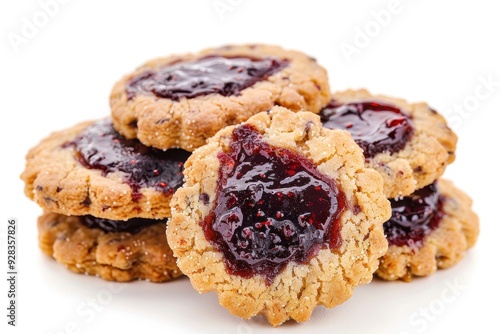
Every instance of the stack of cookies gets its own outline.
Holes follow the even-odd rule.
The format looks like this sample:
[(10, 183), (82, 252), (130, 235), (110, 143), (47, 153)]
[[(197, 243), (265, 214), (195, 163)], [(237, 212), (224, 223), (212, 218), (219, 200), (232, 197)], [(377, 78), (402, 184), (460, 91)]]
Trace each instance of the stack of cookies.
[(24, 174), (25, 193), (45, 210), (38, 222), (41, 249), (71, 270), (117, 281), (140, 279), (162, 282), (186, 274), (198, 292), (217, 291), (220, 303), (235, 315), (246, 319), (262, 313), (273, 326), (288, 320), (307, 321), (316, 305), (335, 307), (351, 297), (354, 287), (371, 282), (374, 273), (385, 280), (411, 280), (413, 276), (424, 276), (455, 264), (475, 242), (478, 232), (478, 218), (471, 210), (471, 200), (448, 181), (439, 178), (454, 159), (456, 139), (443, 117), (424, 103), (410, 104), (404, 100), (372, 95), (363, 89), (330, 94), (327, 72), (313, 59), (301, 53), (265, 45), (228, 46), (150, 61), (116, 83), (110, 96), (111, 118), (82, 123), (51, 135), (28, 153)]
[(333, 94), (331, 102), (319, 114), (325, 127), (333, 129), (343, 129), (349, 131), (356, 142), (363, 149), (366, 166), (377, 170), (384, 179), (384, 194), (391, 201), (392, 216), (384, 225), (384, 230), (389, 246), (388, 252), (380, 259), (380, 264), (376, 273), (381, 279), (411, 281), (414, 276), (426, 276), (434, 272), (439, 268), (447, 268), (458, 262), (463, 256), (465, 251), (475, 244), (479, 230), (478, 216), (471, 210), (472, 203), (468, 196), (458, 189), (448, 180), (440, 179), (447, 165), (454, 161), (457, 137), (448, 126), (445, 119), (425, 103), (409, 103), (404, 100), (380, 95), (371, 95), (367, 90), (349, 90)]

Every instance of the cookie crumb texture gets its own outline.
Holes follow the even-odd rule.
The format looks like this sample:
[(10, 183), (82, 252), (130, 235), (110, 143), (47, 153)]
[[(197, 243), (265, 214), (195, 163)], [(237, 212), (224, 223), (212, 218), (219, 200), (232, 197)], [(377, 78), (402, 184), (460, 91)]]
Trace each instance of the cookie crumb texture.
[(417, 276), (429, 276), (438, 269), (448, 268), (459, 262), (465, 256), (465, 251), (473, 247), (476, 242), (479, 232), (479, 218), (472, 210), (472, 200), (464, 193), (458, 189), (448, 180), (441, 179), (437, 181), (437, 186), (442, 203), (440, 207), (432, 208), (438, 210), (442, 212), (431, 212), (427, 214), (441, 215), (439, 223), (432, 219), (428, 221), (432, 225), (438, 225), (425, 230), (425, 235), (418, 242), (410, 244), (390, 244), (387, 254), (382, 257), (376, 275), (385, 280), (397, 280), (410, 281)]
[(227, 127), (209, 140), (208, 144), (196, 150), (186, 163), (184, 186), (175, 193), (171, 203), (173, 215), (167, 227), (167, 238), (178, 261), (179, 268), (189, 277), (195, 289), (200, 292), (216, 291), (221, 305), (235, 315), (247, 319), (262, 313), (272, 325), (276, 326), (291, 318), (300, 322), (307, 321), (316, 305), (323, 305), (330, 308), (345, 302), (352, 295), (354, 287), (370, 282), (378, 264), (378, 259), (387, 251), (387, 242), (383, 234), (382, 223), (390, 217), (390, 206), (382, 191), (383, 185), (380, 175), (372, 169), (364, 168), (364, 160), (361, 150), (346, 131), (330, 130), (323, 127), (318, 116), (308, 112), (293, 112), (281, 107), (274, 107), (270, 111), (257, 114), (238, 127), (249, 125), (258, 132), (265, 143), (280, 150), (289, 150), (310, 160), (320, 173), (334, 182), (345, 195), (345, 209), (339, 219), (340, 244), (332, 250), (326, 243), (306, 263), (288, 262), (269, 283), (265, 275), (256, 274), (245, 277), (229, 273), (223, 253), (212, 243), (207, 240), (201, 224), (213, 209), (216, 202), (219, 179), (220, 155), (230, 151), (235, 126)]
[(457, 137), (453, 131), (448, 127), (445, 119), (425, 103), (409, 103), (405, 100), (381, 95), (372, 95), (366, 90), (360, 89), (358, 90), (350, 90), (334, 93), (332, 99), (336, 105), (344, 103), (371, 101), (389, 104), (401, 109), (405, 113), (410, 116), (413, 127), (413, 133), (404, 146), (400, 150), (393, 152), (388, 151), (376, 154), (366, 159), (366, 166), (377, 170), (382, 176), (384, 180), (384, 193), (389, 198), (395, 198), (401, 196), (407, 196), (420, 189), (432, 183), (444, 173), (446, 166), (454, 161)]
[(163, 222), (145, 227), (136, 233), (121, 232), (117, 233), (107, 233), (99, 228), (89, 228), (82, 223), (82, 217), (74, 216), (67, 216), (47, 212), (38, 218), (39, 242), (40, 247), (44, 253), (50, 256), (73, 272), (101, 277), (106, 280), (123, 282), (139, 279), (155, 282), (164, 282), (183, 275), (176, 265), (176, 260), (166, 242), (164, 231), (166, 226)]
[[(277, 104), (295, 111), (309, 110), (317, 113), (330, 99), (327, 71), (317, 64), (315, 60), (299, 52), (286, 50), (276, 46), (260, 45), (230, 45), (222, 47), (204, 50), (196, 54), (187, 54), (155, 59), (145, 64), (116, 83), (110, 95), (110, 102), (115, 128), (127, 138), (137, 138), (146, 145), (164, 149), (176, 147), (191, 151), (202, 145), (218, 131), (226, 126), (240, 123), (257, 113), (268, 110)], [(216, 76), (212, 75), (213, 71), (221, 71), (225, 64), (232, 61), (235, 66), (227, 66), (227, 72)], [(205, 68), (194, 65), (188, 65), (199, 61)], [(259, 76), (263, 80), (255, 80), (254, 76)]]
[(180, 150), (170, 150), (166, 152), (144, 146), (136, 140), (127, 140), (110, 127), (112, 122), (108, 119), (95, 122), (84, 122), (66, 130), (53, 133), (30, 151), (26, 157), (26, 167), (21, 177), (25, 183), (25, 194), (45, 210), (66, 215), (92, 215), (96, 217), (119, 220), (125, 220), (133, 217), (138, 218), (160, 219), (170, 216), (169, 202), (173, 193), (182, 183), (183, 163), (190, 153)]

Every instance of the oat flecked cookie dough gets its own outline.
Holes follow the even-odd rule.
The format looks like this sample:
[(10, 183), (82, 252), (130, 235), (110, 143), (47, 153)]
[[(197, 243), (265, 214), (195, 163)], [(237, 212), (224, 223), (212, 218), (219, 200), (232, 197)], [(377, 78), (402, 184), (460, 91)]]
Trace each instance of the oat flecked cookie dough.
[(464, 193), (458, 189), (449, 180), (441, 179), (435, 183), (419, 190), (410, 196), (395, 200), (391, 200), (393, 213), (391, 219), (383, 225), (389, 242), (388, 253), (381, 258), (380, 266), (376, 273), (381, 279), (410, 281), (416, 276), (427, 276), (439, 269), (451, 267), (462, 259), (466, 251), (475, 245), (479, 232), (479, 222), (478, 217), (472, 210), (472, 200)]
[(247, 319), (262, 313), (275, 327), (288, 319), (307, 321), (316, 305), (333, 307), (344, 302), (352, 295), (354, 287), (370, 282), (380, 258), (388, 248), (381, 224), (390, 217), (389, 203), (383, 194), (382, 177), (372, 169), (365, 168), (362, 152), (346, 131), (330, 130), (323, 127), (318, 116), (308, 112), (293, 112), (281, 107), (274, 107), (268, 112), (259, 113), (240, 125), (227, 127), (219, 132), (204, 146), (196, 150), (186, 163), (184, 186), (175, 193), (172, 202), (172, 217), (167, 226), (167, 239), (178, 261), (179, 268), (189, 277), (194, 288), (200, 292), (216, 291), (221, 305), (237, 316)]
[(402, 99), (370, 94), (366, 89), (348, 90), (333, 94), (332, 101), (320, 113), (324, 127), (348, 130), (364, 151), (366, 159), (366, 166), (376, 169), (384, 177), (384, 192), (388, 198), (411, 195), (414, 191), (430, 184), (444, 173), (446, 166), (454, 161), (457, 138), (453, 131), (448, 127), (445, 119), (425, 103), (409, 103)]
[(135, 140), (126, 140), (113, 129), (109, 118), (98, 121), (85, 122), (63, 131), (56, 132), (43, 140), (29, 152), (26, 158), (26, 167), (21, 177), (25, 183), (25, 194), (46, 210), (66, 215), (93, 215), (97, 217), (119, 220), (141, 217), (155, 219), (168, 217), (170, 213), (169, 201), (174, 191), (182, 184), (183, 178), (182, 174), (183, 164), (190, 153), (180, 150), (162, 151), (146, 147)]
[[(165, 221), (147, 221), (143, 219), (128, 221), (128, 228), (119, 228), (126, 223), (85, 216), (67, 216), (46, 212), (38, 220), (39, 239), (40, 247), (44, 253), (52, 257), (72, 271), (90, 275), (96, 275), (107, 280), (124, 282), (139, 279), (149, 280), (155, 282), (164, 282), (183, 275), (176, 265), (176, 260), (166, 242), (165, 233)], [(118, 226), (119, 231), (111, 231)], [(101, 228), (93, 225), (101, 224)]]
[(21, 176), (25, 183), (25, 193), (45, 210), (38, 222), (40, 246), (44, 252), (75, 272), (96, 275), (108, 280), (125, 281), (137, 279), (145, 279), (157, 282), (167, 281), (182, 274), (175, 264), (175, 259), (166, 241), (165, 232), (166, 218), (170, 217), (170, 200), (174, 191), (183, 183), (182, 169), (189, 153), (181, 150), (162, 151), (144, 146), (136, 140), (127, 140), (114, 130), (110, 118), (98, 121), (81, 123), (69, 129), (52, 134), (29, 152), (26, 158), (26, 168)]
[(256, 113), (269, 110), (272, 106), (279, 105), (294, 110), (309, 110), (316, 113), (329, 101), (330, 95), (327, 75), (325, 69), (318, 65), (314, 59), (296, 51), (285, 50), (277, 46), (261, 45), (230, 45), (217, 48), (207, 49), (195, 54), (176, 55), (164, 58), (159, 58), (148, 62), (116, 83), (110, 95), (113, 122), (116, 130), (128, 138), (137, 138), (146, 145), (164, 149), (176, 147), (191, 151), (202, 145), (219, 130), (226, 126), (240, 123)]

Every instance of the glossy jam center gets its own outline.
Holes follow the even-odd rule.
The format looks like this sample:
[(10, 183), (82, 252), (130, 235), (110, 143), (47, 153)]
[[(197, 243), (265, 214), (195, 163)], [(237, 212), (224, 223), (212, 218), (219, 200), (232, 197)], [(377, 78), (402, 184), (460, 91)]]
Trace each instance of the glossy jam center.
[(334, 181), (319, 172), (310, 160), (290, 150), (274, 147), (264, 142), (258, 132), (249, 125), (243, 125), (236, 128), (233, 133), (233, 139), (229, 152), (220, 153), (219, 185), (217, 191), (214, 208), (202, 224), (206, 236), (224, 255), (227, 272), (249, 278), (256, 274), (265, 276), (267, 284), (271, 284), (275, 276), (291, 261), (306, 263), (321, 249), (327, 247), (334, 249), (341, 245), (339, 218), (345, 207), (345, 196), (338, 188)]
[(384, 152), (392, 153), (403, 149), (407, 142), (411, 137), (413, 133), (413, 124), (409, 116), (397, 107), (390, 105), (374, 101), (365, 101), (342, 104), (331, 101), (329, 105), (322, 110), (320, 114), (324, 127), (332, 129), (341, 129), (349, 131), (356, 142), (363, 150), (366, 158), (373, 158), (376, 154)]
[(90, 228), (99, 228), (104, 231), (108, 233), (117, 233), (126, 232), (134, 234), (139, 232), (142, 229), (148, 226), (161, 223), (165, 223), (165, 220), (160, 220), (137, 218), (133, 218), (125, 221), (121, 221), (99, 218), (88, 215), (83, 216), (81, 220), (84, 225)]
[(417, 191), (411, 195), (400, 199), (390, 199), (392, 210), (392, 217), (384, 225), (384, 231), (390, 245), (417, 247), (421, 246), (425, 237), (432, 231), (438, 227), (443, 216), (442, 207), (445, 198), (439, 194), (435, 183)]
[(164, 151), (142, 145), (138, 140), (127, 140), (114, 130), (110, 120), (102, 120), (90, 126), (74, 140), (65, 144), (64, 147), (71, 146), (75, 148), (77, 160), (87, 168), (101, 170), (104, 176), (112, 172), (123, 172), (123, 181), (130, 185), (133, 191), (135, 201), (141, 197), (140, 188), (151, 187), (166, 194), (171, 194), (182, 185), (183, 181), (182, 173), (184, 164), (190, 153), (177, 149)]
[(158, 97), (171, 99), (176, 101), (182, 98), (191, 98), (203, 95), (218, 94), (225, 96), (238, 95), (241, 91), (270, 76), (287, 66), (288, 61), (273, 58), (255, 59), (244, 57), (227, 58), (218, 56), (211, 56), (194, 61), (177, 63), (159, 69), (155, 71), (151, 70), (141, 74), (131, 80), (126, 87), (128, 99), (132, 99), (139, 93), (152, 93)]

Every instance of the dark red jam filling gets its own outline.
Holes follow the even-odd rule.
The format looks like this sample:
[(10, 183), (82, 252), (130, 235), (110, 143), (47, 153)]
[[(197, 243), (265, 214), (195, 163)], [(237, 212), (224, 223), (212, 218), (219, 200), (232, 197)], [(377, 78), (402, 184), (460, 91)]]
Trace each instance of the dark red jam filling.
[(417, 247), (421, 246), (425, 237), (431, 232), (438, 227), (443, 215), (442, 207), (445, 197), (439, 194), (436, 184), (434, 183), (413, 193), (409, 196), (398, 199), (390, 199), (392, 210), (392, 217), (384, 225), (384, 231), (387, 239), (390, 245)]
[(165, 151), (145, 146), (137, 140), (128, 140), (115, 131), (109, 119), (100, 121), (88, 127), (85, 131), (72, 141), (64, 144), (64, 148), (70, 146), (75, 147), (77, 160), (87, 168), (101, 170), (104, 176), (112, 172), (124, 172), (124, 181), (132, 187), (134, 200), (138, 200), (141, 196), (140, 189), (146, 187), (152, 187), (166, 194), (171, 194), (183, 184), (183, 166), (190, 153), (179, 149), (172, 149)]
[(163, 67), (155, 71), (147, 71), (130, 80), (126, 88), (127, 96), (129, 100), (134, 98), (138, 93), (151, 93), (160, 98), (167, 98), (177, 101), (182, 98), (193, 98), (199, 96), (211, 94), (219, 94), (225, 96), (237, 95), (243, 90), (281, 70), (288, 65), (288, 61), (274, 58), (254, 59), (246, 57), (235, 57), (229, 58), (218, 56), (210, 56), (194, 61), (177, 63)]
[(166, 223), (166, 220), (145, 219), (141, 218), (134, 218), (124, 221), (118, 220), (114, 220), (99, 218), (89, 215), (85, 215), (87, 216), (83, 216), (81, 220), (84, 225), (90, 228), (99, 228), (107, 233), (117, 233), (126, 232), (134, 234), (137, 233), (144, 228), (155, 224)]
[(409, 116), (395, 106), (375, 101), (363, 101), (344, 104), (340, 104), (333, 100), (319, 113), (324, 127), (332, 129), (341, 129), (349, 131), (356, 142), (363, 150), (364, 154), (367, 159), (372, 158), (379, 153), (386, 152), (393, 153), (403, 149), (407, 142), (411, 137), (413, 133), (413, 124)]
[(261, 135), (250, 125), (241, 125), (234, 130), (230, 150), (219, 154), (220, 163), (219, 180), (214, 207), (202, 224), (206, 238), (223, 253), (228, 273), (248, 278), (258, 274), (265, 276), (267, 284), (271, 284), (275, 276), (290, 262), (307, 263), (322, 248), (336, 249), (341, 245), (340, 226), (339, 219), (345, 207), (345, 196), (334, 181), (319, 172), (310, 160), (290, 150), (271, 146), (263, 141)]

